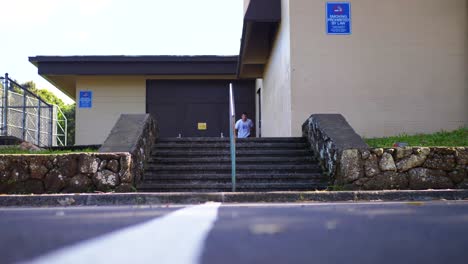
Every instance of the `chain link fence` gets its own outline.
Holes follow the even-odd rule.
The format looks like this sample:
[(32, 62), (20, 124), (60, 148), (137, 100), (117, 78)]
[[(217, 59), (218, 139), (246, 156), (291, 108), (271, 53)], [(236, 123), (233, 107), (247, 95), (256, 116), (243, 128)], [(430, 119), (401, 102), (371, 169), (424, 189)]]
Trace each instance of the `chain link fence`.
[(58, 106), (49, 104), (44, 101), (39, 97), (9, 78), (7, 73), (4, 77), (0, 77), (2, 84), (0, 91), (0, 135), (5, 136), (12, 136), (32, 143), (39, 146), (65, 146), (67, 143), (67, 121), (64, 114)]

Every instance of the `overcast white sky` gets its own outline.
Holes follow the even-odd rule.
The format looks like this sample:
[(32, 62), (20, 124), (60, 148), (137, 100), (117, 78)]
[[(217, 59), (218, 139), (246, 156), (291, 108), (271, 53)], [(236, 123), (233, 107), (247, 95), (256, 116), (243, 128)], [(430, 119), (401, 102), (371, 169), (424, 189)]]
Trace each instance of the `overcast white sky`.
[[(243, 17), (243, 0), (43, 0), (0, 0), (0, 76), (7, 72), (11, 77), (21, 82), (32, 80), (38, 84), (39, 88), (46, 88), (58, 93), (61, 93), (37, 74), (37, 68), (28, 61), (28, 56), (45, 55), (209, 55), (237, 55), (239, 51)], [(66, 103), (73, 102), (67, 98)], [(66, 95), (60, 94), (65, 99)]]

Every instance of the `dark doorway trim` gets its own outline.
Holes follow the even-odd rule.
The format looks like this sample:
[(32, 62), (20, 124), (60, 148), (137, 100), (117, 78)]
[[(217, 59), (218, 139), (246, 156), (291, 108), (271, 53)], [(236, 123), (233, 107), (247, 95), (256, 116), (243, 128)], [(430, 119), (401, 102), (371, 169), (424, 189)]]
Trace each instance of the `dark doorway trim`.
[(261, 89), (263, 88), (259, 88), (257, 92), (258, 101), (258, 137), (262, 137), (262, 113), (261, 108), (262, 110), (261, 97)]

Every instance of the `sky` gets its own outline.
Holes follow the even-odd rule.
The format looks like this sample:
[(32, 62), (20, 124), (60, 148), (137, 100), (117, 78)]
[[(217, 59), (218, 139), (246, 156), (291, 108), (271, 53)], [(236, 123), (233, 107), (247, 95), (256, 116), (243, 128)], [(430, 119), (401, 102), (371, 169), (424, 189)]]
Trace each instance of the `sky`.
[(28, 61), (28, 56), (47, 55), (69, 56), (74, 55), (235, 55), (239, 53), (243, 19), (243, 0), (43, 0), (0, 0), (0, 76), (8, 72), (11, 78), (21, 83), (33, 80), (39, 88), (44, 88), (54, 92), (67, 103), (74, 102), (37, 74), (37, 68)]

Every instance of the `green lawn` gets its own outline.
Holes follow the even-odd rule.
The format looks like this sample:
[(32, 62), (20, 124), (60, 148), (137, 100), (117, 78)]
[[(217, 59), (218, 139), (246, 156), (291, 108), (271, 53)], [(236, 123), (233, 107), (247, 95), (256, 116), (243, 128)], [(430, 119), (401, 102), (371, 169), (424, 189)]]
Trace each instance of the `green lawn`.
[(365, 142), (372, 147), (393, 147), (393, 144), (397, 142), (402, 142), (407, 143), (411, 146), (444, 146), (448, 147), (463, 146), (468, 146), (468, 127), (464, 127), (454, 131), (449, 132), (443, 131), (432, 134), (425, 134), (409, 135), (403, 134), (396, 136), (392, 137), (380, 138), (364, 138)]
[(4, 148), (0, 148), (0, 155), (11, 154), (57, 154), (78, 153), (88, 153), (97, 152), (97, 150), (96, 149), (92, 149), (76, 150), (53, 150), (33, 151), (21, 150), (15, 147), (8, 147)]

